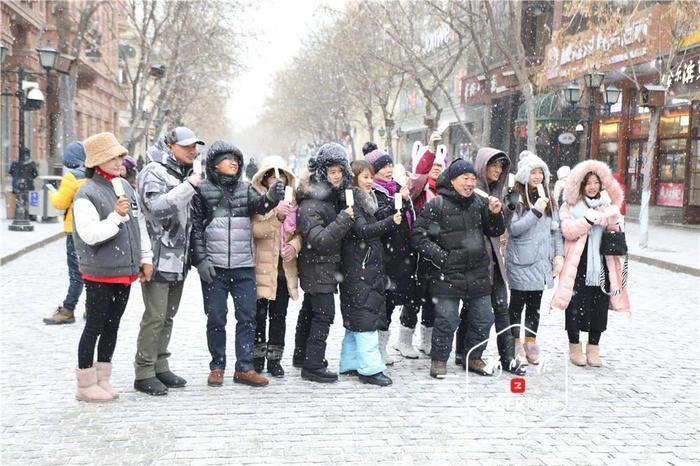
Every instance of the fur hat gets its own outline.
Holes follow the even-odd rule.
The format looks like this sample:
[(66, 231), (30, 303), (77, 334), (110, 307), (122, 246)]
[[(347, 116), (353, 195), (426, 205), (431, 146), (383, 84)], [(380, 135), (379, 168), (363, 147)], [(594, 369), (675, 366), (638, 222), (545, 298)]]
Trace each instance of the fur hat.
[(393, 166), (393, 160), (391, 156), (383, 150), (380, 149), (376, 149), (371, 152), (365, 155), (365, 160), (371, 164), (375, 173), (377, 172), (387, 165), (392, 164)]
[(340, 189), (345, 189), (350, 183), (352, 179), (352, 173), (347, 158), (347, 154), (344, 148), (340, 144), (334, 143), (327, 143), (320, 147), (315, 157), (310, 159), (308, 163), (308, 169), (311, 175), (318, 181), (328, 183), (328, 168), (332, 166), (339, 166), (343, 173), (343, 179), (341, 183)]
[(557, 179), (560, 180), (566, 180), (571, 171), (570, 167), (566, 165), (564, 165), (559, 168), (556, 173), (557, 173)]
[(514, 179), (525, 186), (528, 184), (530, 174), (533, 170), (538, 168), (542, 170), (544, 175), (544, 179), (543, 183), (545, 186), (549, 186), (550, 178), (550, 172), (548, 167), (544, 161), (535, 154), (529, 151), (523, 151), (520, 155), (518, 165), (518, 169)]
[(92, 168), (100, 165), (113, 159), (128, 154), (127, 149), (120, 144), (114, 134), (110, 132), (104, 132), (92, 136), (83, 141), (83, 147), (86, 155), (85, 168)]

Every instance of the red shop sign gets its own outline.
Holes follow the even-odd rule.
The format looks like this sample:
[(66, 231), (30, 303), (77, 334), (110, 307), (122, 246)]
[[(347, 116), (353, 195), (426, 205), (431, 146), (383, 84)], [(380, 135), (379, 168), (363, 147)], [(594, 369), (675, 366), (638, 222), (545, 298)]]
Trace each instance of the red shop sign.
[(683, 205), (684, 183), (659, 183), (657, 201), (657, 205), (676, 207), (682, 207)]

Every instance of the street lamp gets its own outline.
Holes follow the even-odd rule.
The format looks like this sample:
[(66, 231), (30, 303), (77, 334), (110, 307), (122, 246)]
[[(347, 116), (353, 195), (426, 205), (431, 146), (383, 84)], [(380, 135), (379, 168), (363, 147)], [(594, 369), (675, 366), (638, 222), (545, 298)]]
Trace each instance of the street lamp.
[(41, 65), (47, 72), (47, 77), (49, 72), (55, 68), (59, 52), (48, 43), (43, 47), (36, 50), (39, 55), (39, 60)]
[(584, 81), (586, 88), (591, 89), (598, 89), (602, 84), (605, 77), (604, 74), (594, 70), (593, 72), (584, 75)]
[(619, 99), (621, 92), (619, 89), (612, 85), (608, 85), (605, 89), (603, 93), (603, 101), (607, 108), (609, 114), (611, 107), (617, 103)]
[(566, 101), (572, 106), (578, 104), (581, 98), (581, 92), (577, 83), (574, 82), (564, 90), (564, 96)]

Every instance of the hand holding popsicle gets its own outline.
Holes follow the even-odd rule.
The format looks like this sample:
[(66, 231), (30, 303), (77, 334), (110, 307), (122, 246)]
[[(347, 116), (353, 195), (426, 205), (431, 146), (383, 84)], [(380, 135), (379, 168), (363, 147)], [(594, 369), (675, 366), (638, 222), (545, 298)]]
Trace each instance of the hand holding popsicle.
[(349, 208), (354, 206), (354, 197), (353, 190), (351, 189), (346, 189), (345, 194), (346, 204)]
[(123, 183), (121, 178), (120, 177), (116, 177), (111, 180), (115, 194), (119, 197), (123, 197), (125, 196), (125, 192)]
[(539, 198), (545, 198), (546, 196), (545, 190), (543, 185), (542, 184), (538, 184), (536, 187), (538, 194)]
[(289, 204), (291, 204), (293, 200), (293, 188), (290, 186), (286, 186), (285, 188), (285, 192), (284, 201), (288, 203)]

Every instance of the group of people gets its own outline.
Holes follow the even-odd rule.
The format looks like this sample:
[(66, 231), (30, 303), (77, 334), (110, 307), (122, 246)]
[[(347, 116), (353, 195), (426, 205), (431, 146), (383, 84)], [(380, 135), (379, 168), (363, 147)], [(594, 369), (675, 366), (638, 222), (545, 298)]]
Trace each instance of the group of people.
[[(491, 148), (480, 148), (473, 163), (460, 158), (449, 163), (437, 157), (440, 134), (433, 133), (412, 174), (395, 171), (391, 155), (369, 142), (363, 148), (364, 159), (349, 162), (345, 148), (332, 142), (322, 146), (298, 178), (280, 157), (266, 157), (245, 182), (243, 153), (231, 143), (219, 140), (210, 145), (203, 160), (197, 158), (197, 145), (205, 144), (187, 127), (174, 128), (147, 151), (148, 161), (136, 178), (135, 188), (120, 176), (127, 152), (112, 133), (101, 133), (67, 147), (63, 159), (68, 170), (52, 200), (64, 209), (70, 284), (68, 298), (47, 323), (71, 323), (82, 283), (86, 289), (86, 323), (78, 346), (77, 400), (106, 402), (119, 396), (109, 381), (120, 319), (128, 302), (131, 283), (140, 280), (144, 306), (136, 348), (134, 389), (152, 395), (166, 395), (169, 389), (184, 387), (188, 381), (169, 370), (169, 342), (188, 270), (195, 266), (201, 282), (210, 360), (209, 386), (222, 386), (226, 367), (227, 296), (232, 295), (236, 318), (234, 382), (260, 387), (270, 383), (261, 373), (283, 378), (287, 306), (304, 291), (296, 327), (292, 362), (305, 380), (327, 383), (338, 381), (338, 374), (327, 367), (326, 342), (335, 313), (338, 292), (344, 331), (338, 372), (381, 387), (393, 383), (384, 371), (396, 361), (388, 350), (393, 310), (401, 305), (399, 333), (394, 348), (405, 358), (419, 358), (412, 340), (421, 314), (420, 350), (431, 358), (430, 376), (445, 377), (456, 334), (455, 363), (485, 377), (493, 373), (482, 357), (494, 322), (501, 367), (514, 374), (525, 375), (527, 364), (540, 364), (537, 332), (543, 291), (557, 284), (551, 306), (565, 311), (572, 364), (601, 366), (598, 347), (609, 309), (630, 312), (620, 257), (600, 254), (604, 230), (622, 231), (623, 192), (604, 163), (590, 160), (578, 164), (558, 186), (562, 201), (550, 192), (550, 170), (534, 152), (521, 152), (515, 171), (506, 152)], [(579, 331), (589, 332), (585, 355), (579, 341)]]

